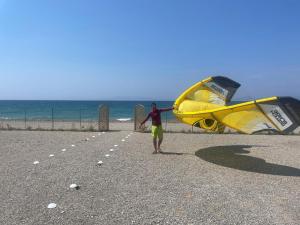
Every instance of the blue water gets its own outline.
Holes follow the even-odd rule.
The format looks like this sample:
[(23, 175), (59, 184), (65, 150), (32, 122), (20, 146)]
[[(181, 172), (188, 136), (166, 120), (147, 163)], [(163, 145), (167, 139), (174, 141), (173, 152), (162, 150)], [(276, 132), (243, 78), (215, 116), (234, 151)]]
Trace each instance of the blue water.
[[(134, 106), (138, 104), (143, 104), (146, 108), (146, 112), (149, 112), (151, 103), (150, 101), (53, 101), (44, 101), (36, 100), (38, 101), (4, 100), (0, 100), (0, 119), (24, 119), (26, 116), (26, 119), (51, 120), (53, 114), (53, 118), (57, 120), (80, 120), (80, 118), (83, 120), (97, 120), (98, 116), (98, 109), (100, 105), (104, 104), (109, 106), (110, 112), (110, 119), (113, 120), (121, 118), (133, 118)], [(173, 103), (172, 101), (156, 101), (157, 105), (161, 108), (172, 107)], [(164, 117), (168, 116), (168, 119), (174, 119), (172, 112), (168, 112)]]

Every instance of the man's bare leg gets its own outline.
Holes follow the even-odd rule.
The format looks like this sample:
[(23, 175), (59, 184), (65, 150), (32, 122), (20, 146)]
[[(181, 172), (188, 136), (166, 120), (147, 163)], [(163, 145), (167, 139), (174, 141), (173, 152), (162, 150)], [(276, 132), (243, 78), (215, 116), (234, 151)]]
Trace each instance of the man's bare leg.
[(162, 143), (163, 139), (164, 138), (160, 138), (158, 142), (158, 152), (161, 152), (161, 148), (160, 147)]
[(157, 138), (153, 138), (153, 145), (155, 150), (154, 150), (153, 154), (156, 154), (158, 152), (157, 149)]

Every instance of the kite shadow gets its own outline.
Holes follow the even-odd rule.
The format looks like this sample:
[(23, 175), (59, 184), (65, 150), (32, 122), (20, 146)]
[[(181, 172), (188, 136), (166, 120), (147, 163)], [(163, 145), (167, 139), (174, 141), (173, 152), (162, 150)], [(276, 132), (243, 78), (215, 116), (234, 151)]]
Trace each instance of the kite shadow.
[(245, 171), (265, 174), (287, 176), (291, 176), (300, 177), (300, 169), (283, 165), (275, 164), (266, 162), (264, 159), (259, 158), (247, 155), (251, 151), (245, 150), (254, 146), (248, 145), (231, 145), (229, 146), (219, 146), (204, 148), (197, 151), (195, 153), (196, 156), (208, 162), (216, 164), (222, 166), (240, 170)]

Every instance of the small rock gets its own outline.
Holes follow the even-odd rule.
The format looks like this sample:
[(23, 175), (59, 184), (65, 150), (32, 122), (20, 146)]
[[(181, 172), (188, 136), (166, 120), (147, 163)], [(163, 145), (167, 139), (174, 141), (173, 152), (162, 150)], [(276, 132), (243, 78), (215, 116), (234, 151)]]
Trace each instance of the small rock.
[(39, 161), (34, 161), (33, 163), (34, 165), (39, 164)]
[(51, 203), (49, 204), (48, 204), (47, 208), (50, 209), (56, 208), (57, 205), (55, 203)]
[(74, 189), (78, 190), (80, 187), (76, 184), (71, 184), (70, 187), (70, 189)]

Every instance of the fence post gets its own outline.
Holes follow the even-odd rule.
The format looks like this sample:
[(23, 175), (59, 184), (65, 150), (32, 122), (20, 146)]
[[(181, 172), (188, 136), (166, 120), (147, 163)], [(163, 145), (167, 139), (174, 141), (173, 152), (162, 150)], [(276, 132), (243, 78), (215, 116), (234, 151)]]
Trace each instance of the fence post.
[(82, 127), (82, 109), (80, 109), (79, 112), (80, 126), (80, 131)]
[(24, 112), (24, 120), (25, 130), (27, 127), (27, 123), (26, 125), (27, 121), (27, 113), (25, 109)]
[(104, 105), (102, 105), (99, 107), (98, 124), (98, 130), (101, 131), (108, 131), (109, 129), (109, 110), (108, 106)]
[(140, 127), (139, 127), (141, 122), (145, 119), (145, 108), (144, 106), (139, 104), (140, 105), (136, 105), (134, 109), (134, 131), (142, 131)]
[(168, 112), (166, 112), (165, 125), (165, 132), (167, 130), (168, 120)]
[(54, 109), (52, 107), (52, 117), (51, 115), (52, 119), (52, 130), (54, 130)]

